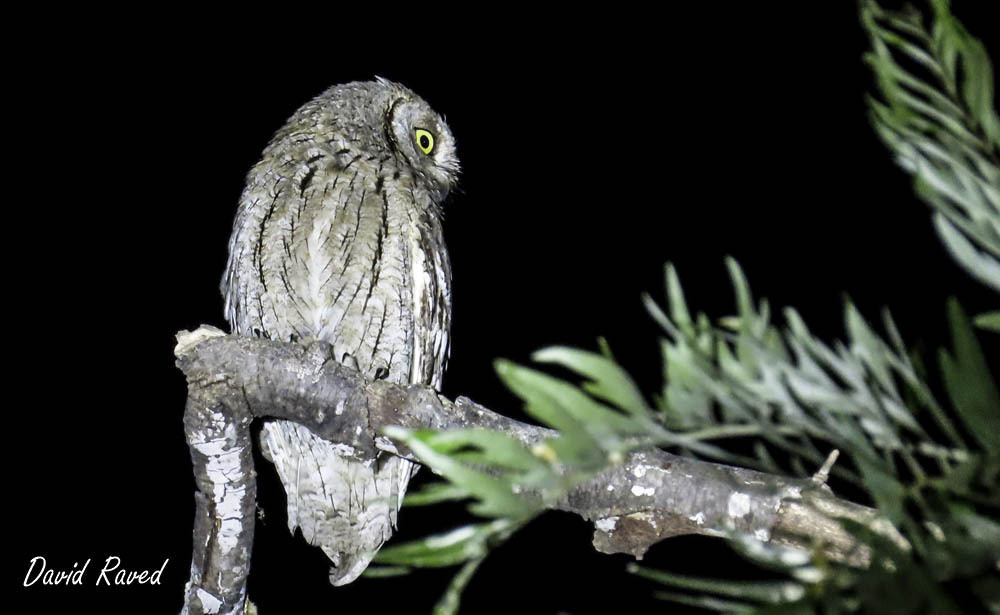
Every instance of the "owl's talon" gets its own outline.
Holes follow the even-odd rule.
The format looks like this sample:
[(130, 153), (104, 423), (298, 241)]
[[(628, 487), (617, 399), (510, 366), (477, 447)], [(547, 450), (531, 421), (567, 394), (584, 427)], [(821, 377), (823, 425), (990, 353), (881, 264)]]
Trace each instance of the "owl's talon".
[(357, 360), (354, 356), (349, 353), (345, 352), (342, 356), (340, 360), (341, 364), (352, 368), (357, 371), (361, 371), (360, 366)]

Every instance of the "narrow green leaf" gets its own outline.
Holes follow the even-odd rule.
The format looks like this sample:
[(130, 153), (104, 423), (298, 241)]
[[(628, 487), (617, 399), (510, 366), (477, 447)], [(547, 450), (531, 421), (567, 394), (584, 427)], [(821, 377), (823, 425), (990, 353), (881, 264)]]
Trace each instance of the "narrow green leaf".
[(433, 535), (418, 540), (382, 548), (374, 559), (375, 563), (416, 567), (445, 567), (455, 565), (473, 558), (482, 557), (486, 552), (486, 537), (495, 531), (494, 524), (481, 524), (460, 527), (443, 534)]
[(944, 218), (940, 213), (934, 216), (935, 227), (951, 254), (972, 276), (1000, 292), (1000, 262), (980, 251), (959, 232), (951, 222)]
[(881, 386), (890, 391), (895, 391), (895, 387), (888, 367), (882, 358), (884, 354), (882, 342), (875, 334), (853, 304), (848, 300), (845, 311), (846, 326), (851, 343), (851, 350), (862, 359), (878, 380)]
[(951, 298), (948, 303), (948, 312), (954, 347), (953, 355), (942, 349), (938, 357), (947, 391), (957, 412), (975, 438), (989, 455), (1000, 454), (1000, 397), (974, 332), (957, 299)]
[(665, 372), (664, 377), (665, 386), (664, 397), (666, 404), (663, 409), (667, 427), (676, 430), (689, 429), (712, 423), (710, 394), (701, 386), (702, 377), (697, 370), (690, 348), (681, 344), (675, 345), (664, 339), (661, 343), (662, 358)]
[(751, 581), (747, 582), (709, 579), (680, 575), (642, 567), (635, 564), (628, 564), (627, 572), (655, 581), (664, 585), (695, 591), (708, 592), (719, 595), (772, 604), (796, 600), (802, 597), (805, 591), (801, 584), (787, 581), (777, 582)]
[(736, 297), (738, 310), (741, 320), (745, 323), (750, 320), (755, 314), (753, 306), (752, 297), (747, 280), (741, 268), (735, 259), (731, 257), (726, 257), (726, 265), (729, 271), (733, 286), (736, 293)]
[(678, 329), (690, 338), (694, 338), (695, 334), (692, 320), (687, 307), (682, 287), (679, 280), (676, 270), (671, 263), (667, 263), (665, 268), (667, 295), (669, 308), (671, 316)]
[(1000, 311), (996, 311), (994, 312), (984, 313), (977, 316), (974, 320), (975, 325), (981, 328), (996, 332), (1000, 332)]
[(479, 566), (486, 557), (480, 557), (467, 561), (450, 582), (443, 595), (435, 605), (432, 611), (433, 615), (456, 615), (460, 606), (461, 595)]
[(593, 444), (605, 451), (616, 450), (621, 439), (620, 434), (643, 434), (654, 427), (645, 421), (637, 421), (604, 405), (571, 384), (539, 371), (504, 361), (497, 361), (494, 366), (501, 378), (508, 387), (526, 402), (525, 410), (539, 420), (565, 433), (567, 437), (583, 442), (588, 437), (593, 440)]
[(471, 497), (470, 493), (460, 486), (449, 483), (433, 483), (423, 487), (418, 491), (407, 491), (404, 501), (404, 506), (423, 506), (435, 504), (447, 501), (451, 501), (463, 499)]
[(584, 429), (579, 420), (563, 407), (557, 398), (551, 394), (549, 385), (557, 380), (540, 372), (503, 360), (496, 360), (493, 367), (505, 385), (525, 402), (525, 410), (543, 423), (559, 431), (569, 438), (579, 440), (582, 447), (590, 438), (588, 432)]
[(905, 515), (903, 504), (905, 497), (905, 489), (894, 476), (884, 470), (882, 466), (872, 462), (864, 456), (854, 456), (853, 460), (858, 466), (865, 486), (877, 504), (879, 511), (886, 515), (889, 520), (898, 526), (903, 522)]
[(723, 612), (732, 614), (751, 613), (757, 612), (753, 605), (747, 603), (721, 599), (710, 596), (694, 596), (675, 592), (657, 591), (653, 595), (658, 599), (683, 605), (695, 607), (711, 611)]
[(519, 527), (518, 523), (508, 519), (499, 519), (486, 523), (468, 525), (456, 528), (447, 532), (400, 544), (391, 545), (380, 550), (374, 559), (377, 564), (417, 567), (444, 567), (458, 564), (472, 559), (484, 557), (492, 543), (501, 542)]
[(371, 565), (364, 571), (363, 576), (367, 578), (386, 578), (406, 575), (412, 572), (412, 568), (405, 566), (383, 566)]
[(439, 453), (426, 441), (431, 435), (393, 426), (385, 428), (386, 435), (407, 445), (421, 461), (453, 483), (466, 490), (479, 501), (469, 506), (470, 511), (483, 516), (502, 517), (517, 519), (529, 516), (537, 510), (539, 503), (530, 501), (514, 493), (514, 489), (510, 480), (494, 477), (470, 468), (446, 454)]
[(642, 293), (641, 299), (646, 309), (655, 322), (663, 328), (671, 337), (675, 338), (680, 337), (680, 333), (656, 302), (652, 298), (648, 293)]
[(643, 415), (647, 414), (647, 405), (640, 391), (627, 372), (612, 360), (602, 355), (582, 350), (561, 346), (556, 346), (540, 350), (531, 355), (534, 361), (564, 366), (590, 379), (584, 386), (585, 390), (599, 398), (603, 399), (633, 414)]
[(505, 434), (481, 428), (474, 428), (437, 432), (427, 438), (426, 442), (439, 452), (451, 452), (463, 448), (473, 447), (474, 450), (468, 450), (451, 456), (470, 462), (497, 468), (505, 468), (528, 471), (543, 471), (548, 467), (527, 449), (524, 444)]

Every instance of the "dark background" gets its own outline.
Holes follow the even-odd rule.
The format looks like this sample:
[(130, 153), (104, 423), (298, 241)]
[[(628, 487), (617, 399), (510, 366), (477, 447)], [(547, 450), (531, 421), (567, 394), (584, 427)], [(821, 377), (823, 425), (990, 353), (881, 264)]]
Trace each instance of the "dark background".
[[(863, 95), (872, 84), (860, 57), (867, 44), (851, 1), (736, 10), (708, 6), (656, 16), (587, 15), (582, 23), (538, 15), (469, 15), (463, 25), (443, 26), (430, 16), (416, 16), (393, 36), (399, 43), (374, 54), (344, 21), (297, 15), (295, 35), (284, 41), (271, 36), (290, 22), (280, 15), (264, 26), (203, 29), (191, 19), (144, 18), (125, 30), (69, 23), (34, 37), (28, 54), (8, 50), (11, 112), (5, 144), (14, 162), (5, 177), (5, 303), (8, 308), (7, 509), (16, 513), (6, 581), (40, 613), (68, 604), (104, 612), (177, 613), (189, 567), (194, 485), (181, 422), (186, 385), (172, 363), (173, 333), (207, 323), (225, 328), (219, 289), (233, 215), (244, 177), (271, 135), (297, 107), (332, 84), (379, 75), (405, 83), (448, 117), (464, 168), (460, 190), (449, 200), (445, 226), (455, 275), (453, 344), (445, 394), (464, 394), (499, 411), (520, 417), (520, 403), (496, 380), (490, 363), (499, 356), (527, 363), (533, 350), (555, 343), (594, 349), (601, 335), (648, 393), (661, 386), (656, 328), (639, 302), (643, 290), (662, 300), (664, 262), (677, 264), (691, 307), (719, 317), (734, 310), (723, 257), (736, 256), (757, 295), (798, 308), (817, 335), (840, 337), (845, 292), (873, 322), (887, 305), (909, 343), (934, 348), (945, 340), (944, 300), (955, 293), (972, 314), (995, 308), (995, 298), (954, 265), (933, 232), (928, 214), (869, 127)], [(628, 557), (594, 554), (588, 524), (570, 515), (550, 512), (489, 557), (466, 592), (463, 612), (579, 613), (680, 609), (650, 599), (655, 587), (623, 573)], [(283, 495), (270, 467), (260, 467), (261, 502), (267, 516), (257, 531), (249, 594), (266, 613), (330, 612), (357, 607), (387, 612), (428, 613), (454, 570), (418, 572), (409, 577), (329, 587), (325, 556), (285, 529)], [(645, 563), (676, 572), (720, 576), (749, 569), (721, 540), (679, 537), (653, 547)], [(30, 559), (38, 554), (59, 570), (92, 557), (84, 587), (21, 587)], [(127, 569), (157, 568), (170, 558), (160, 586), (91, 587), (107, 556), (118, 555)], [(400, 536), (414, 538), (462, 521), (461, 508), (403, 511)], [(955, 7), (975, 34), (986, 34), (986, 3), (965, 1)]]

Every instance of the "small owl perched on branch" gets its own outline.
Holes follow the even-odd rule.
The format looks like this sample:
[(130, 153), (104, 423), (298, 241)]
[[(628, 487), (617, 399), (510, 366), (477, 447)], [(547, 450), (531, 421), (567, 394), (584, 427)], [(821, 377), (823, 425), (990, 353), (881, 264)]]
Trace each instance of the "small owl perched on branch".
[[(441, 205), (460, 173), (453, 137), (443, 119), (409, 89), (380, 78), (373, 82), (357, 82), (334, 86), (300, 108), (276, 134), (246, 179), (230, 241), (227, 271), (222, 282), (226, 316), (234, 333), (298, 342), (321, 339), (333, 345), (335, 358), (372, 376), (401, 384), (416, 383), (439, 388), (448, 354), (451, 311), (449, 262), (441, 229)], [(297, 423), (273, 420), (264, 425), (261, 436), (262, 453), (273, 462), (286, 491), (289, 530), (300, 527), (307, 542), (320, 546), (334, 564), (330, 577), (334, 585), (348, 584), (359, 576), (395, 527), (397, 513), (413, 469), (413, 462), (387, 453), (368, 459), (349, 446), (325, 441)]]

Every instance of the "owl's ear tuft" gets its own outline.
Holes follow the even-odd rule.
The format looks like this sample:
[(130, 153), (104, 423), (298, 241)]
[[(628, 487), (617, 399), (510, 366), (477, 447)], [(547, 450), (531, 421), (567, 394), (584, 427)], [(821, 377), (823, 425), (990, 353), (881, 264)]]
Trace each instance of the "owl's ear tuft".
[(375, 75), (375, 80), (379, 85), (390, 88), (400, 90), (408, 90), (401, 84), (385, 78), (379, 75)]

